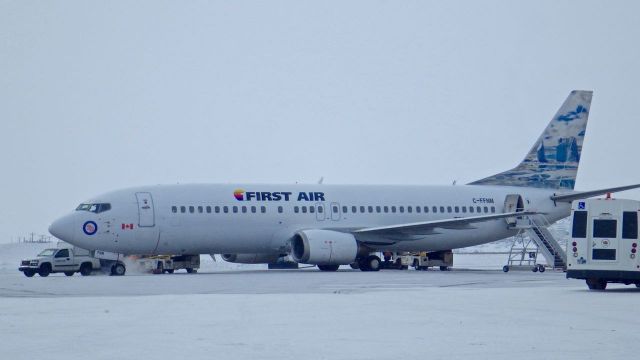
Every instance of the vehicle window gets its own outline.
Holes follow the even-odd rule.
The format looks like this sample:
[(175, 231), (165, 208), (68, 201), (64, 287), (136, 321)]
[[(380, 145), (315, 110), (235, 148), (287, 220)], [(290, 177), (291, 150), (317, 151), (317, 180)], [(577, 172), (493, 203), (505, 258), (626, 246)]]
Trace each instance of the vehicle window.
[(573, 217), (572, 232), (572, 238), (586, 238), (587, 230), (587, 211), (574, 211)]
[(172, 213), (177, 213), (177, 208), (176, 206), (172, 206), (171, 209)]
[(623, 221), (622, 238), (627, 239), (638, 239), (638, 212), (632, 212), (624, 211), (623, 214)]
[(617, 238), (617, 220), (609, 219), (594, 219), (593, 226), (593, 238)]
[(44, 250), (37, 255), (39, 256), (52, 256), (56, 250), (57, 249), (46, 249)]
[(69, 249), (61, 249), (56, 253), (55, 258), (64, 258), (69, 257)]

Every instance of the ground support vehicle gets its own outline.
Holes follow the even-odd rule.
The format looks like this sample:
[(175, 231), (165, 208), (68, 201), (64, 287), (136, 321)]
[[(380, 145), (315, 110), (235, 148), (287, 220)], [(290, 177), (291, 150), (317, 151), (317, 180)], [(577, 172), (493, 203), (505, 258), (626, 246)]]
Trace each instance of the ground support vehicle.
[(136, 264), (140, 270), (156, 274), (169, 273), (173, 273), (177, 270), (185, 269), (187, 273), (196, 273), (200, 266), (200, 255), (158, 255), (156, 256), (149, 256), (141, 257), (136, 259)]
[(383, 252), (383, 261), (381, 265), (382, 269), (407, 270), (412, 263), (414, 256), (407, 252)]
[(566, 278), (585, 279), (590, 290), (604, 290), (608, 283), (634, 284), (640, 288), (640, 261), (638, 257), (638, 214), (640, 210), (640, 201), (621, 199), (613, 199), (609, 196), (605, 199), (593, 199), (577, 200), (572, 203), (571, 226), (571, 237), (567, 244), (568, 264)]
[(67, 245), (56, 248), (52, 248), (46, 249), (39, 253), (36, 258), (22, 260), (19, 268), (27, 277), (31, 277), (36, 274), (45, 277), (52, 273), (63, 273), (67, 276), (73, 276), (76, 272), (80, 272), (84, 276), (90, 275), (93, 271), (101, 268), (100, 260), (93, 257), (89, 251), (84, 249)]
[(449, 270), (452, 265), (453, 267), (453, 254), (451, 250), (445, 250), (447, 251), (427, 252), (412, 253), (411, 263), (413, 267), (417, 270), (428, 270), (429, 267), (439, 267), (440, 271), (445, 271)]

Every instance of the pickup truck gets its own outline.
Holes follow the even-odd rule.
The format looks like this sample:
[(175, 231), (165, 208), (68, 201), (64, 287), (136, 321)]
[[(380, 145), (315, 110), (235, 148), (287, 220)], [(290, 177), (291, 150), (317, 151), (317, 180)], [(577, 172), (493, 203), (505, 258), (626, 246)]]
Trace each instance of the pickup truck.
[(43, 250), (35, 259), (30, 259), (22, 260), (19, 270), (23, 272), (26, 277), (33, 277), (36, 273), (43, 277), (45, 277), (52, 273), (57, 273), (62, 272), (67, 276), (73, 276), (75, 272), (80, 272), (84, 276), (90, 275), (93, 271), (101, 268), (100, 260), (91, 256), (89, 251), (81, 248), (74, 247), (70, 248), (51, 248)]

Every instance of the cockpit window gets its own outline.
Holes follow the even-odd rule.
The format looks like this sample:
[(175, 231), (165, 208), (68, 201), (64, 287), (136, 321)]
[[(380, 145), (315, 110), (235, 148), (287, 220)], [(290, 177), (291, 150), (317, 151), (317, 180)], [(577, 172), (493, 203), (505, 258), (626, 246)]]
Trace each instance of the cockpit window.
[(107, 211), (111, 209), (111, 205), (108, 203), (96, 203), (92, 204), (86, 203), (84, 203), (79, 205), (76, 209), (76, 211), (86, 211), (95, 213), (99, 213)]

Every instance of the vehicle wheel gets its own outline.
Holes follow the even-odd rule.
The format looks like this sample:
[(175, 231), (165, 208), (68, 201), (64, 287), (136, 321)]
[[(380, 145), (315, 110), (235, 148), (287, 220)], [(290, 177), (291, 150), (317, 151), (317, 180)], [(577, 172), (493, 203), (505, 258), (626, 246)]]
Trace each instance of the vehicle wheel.
[(317, 266), (321, 271), (334, 272), (338, 270), (339, 266), (340, 265), (317, 265)]
[(408, 270), (408, 265), (402, 265), (400, 269), (403, 270)]
[(544, 273), (546, 269), (543, 265), (538, 265), (538, 270), (540, 273)]
[(441, 266), (439, 267), (441, 271), (449, 271), (449, 267), (447, 266)]
[(640, 283), (635, 283), (635, 286), (638, 288), (640, 288)]
[(32, 277), (34, 276), (36, 272), (33, 270), (26, 270), (23, 272), (26, 277)]
[(38, 271), (38, 274), (42, 277), (47, 277), (51, 272), (51, 265), (47, 263), (46, 263), (42, 265), (41, 265)]
[(421, 270), (419, 268), (419, 261), (416, 259), (414, 259), (413, 263), (413, 267), (417, 270)]
[(121, 276), (125, 275), (126, 269), (125, 265), (121, 263), (117, 263), (111, 267), (111, 275), (116, 276)]
[(64, 275), (71, 277), (69, 276), (73, 276), (75, 272), (73, 271), (68, 271), (63, 273), (66, 274)]
[(509, 266), (505, 265), (504, 267), (503, 265), (502, 271), (506, 273), (509, 272)]
[(172, 274), (174, 273), (174, 269), (169, 269), (165, 270), (167, 273)]
[(535, 265), (532, 269), (532, 271), (535, 272), (533, 273), (538, 272), (538, 267), (536, 266)]
[(92, 270), (92, 265), (89, 263), (83, 263), (80, 268), (80, 274), (83, 276), (88, 276), (91, 274)]
[(381, 261), (379, 257), (375, 255), (371, 255), (366, 258), (366, 262), (368, 270), (371, 271), (379, 271), (381, 267)]
[(590, 290), (605, 290), (608, 283), (604, 280), (595, 278), (591, 278), (586, 280), (587, 285)]
[(356, 270), (360, 268), (359, 264), (358, 262), (354, 262), (349, 265), (352, 269)]
[(192, 268), (186, 268), (187, 273), (194, 273), (194, 269)]

